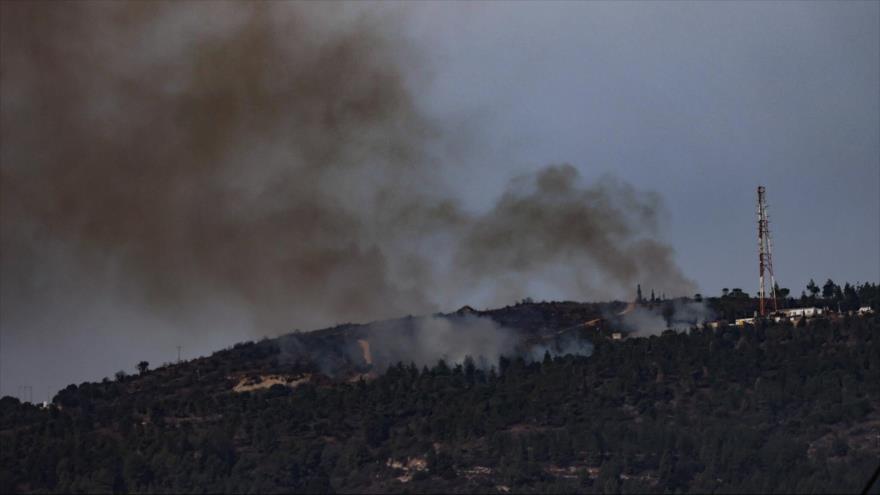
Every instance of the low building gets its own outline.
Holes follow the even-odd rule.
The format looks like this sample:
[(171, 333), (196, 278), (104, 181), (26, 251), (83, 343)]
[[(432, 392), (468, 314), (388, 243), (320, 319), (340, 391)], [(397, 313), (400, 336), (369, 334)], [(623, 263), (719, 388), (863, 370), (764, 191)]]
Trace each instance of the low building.
[(783, 309), (778, 312), (783, 315), (790, 318), (797, 317), (813, 317), (820, 316), (824, 314), (824, 310), (822, 308), (812, 307), (805, 307), (803, 308), (795, 308)]
[(754, 325), (755, 321), (755, 317), (752, 317), (748, 318), (740, 318), (735, 320), (735, 323), (737, 326)]
[(867, 315), (874, 314), (875, 311), (874, 311), (872, 307), (868, 306), (863, 306), (859, 308), (858, 313), (858, 314), (862, 316)]
[(622, 340), (623, 338), (623, 334), (620, 332), (613, 332), (611, 335), (612, 339), (615, 340)]

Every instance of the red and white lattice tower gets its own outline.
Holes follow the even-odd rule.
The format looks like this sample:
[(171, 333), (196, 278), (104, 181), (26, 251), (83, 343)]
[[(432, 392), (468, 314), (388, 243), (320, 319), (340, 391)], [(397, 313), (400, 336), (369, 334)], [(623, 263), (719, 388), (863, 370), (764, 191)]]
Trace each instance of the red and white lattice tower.
[[(757, 207), (758, 229), (759, 253), (759, 315), (766, 316), (769, 306), (769, 299), (772, 299), (773, 312), (777, 310), (777, 304), (775, 290), (776, 285), (773, 270), (771, 249), (772, 245), (769, 227), (769, 218), (767, 210), (765, 189), (762, 185), (757, 187)], [(769, 292), (770, 296), (768, 298), (768, 291), (766, 287), (765, 274), (769, 275), (770, 283)]]

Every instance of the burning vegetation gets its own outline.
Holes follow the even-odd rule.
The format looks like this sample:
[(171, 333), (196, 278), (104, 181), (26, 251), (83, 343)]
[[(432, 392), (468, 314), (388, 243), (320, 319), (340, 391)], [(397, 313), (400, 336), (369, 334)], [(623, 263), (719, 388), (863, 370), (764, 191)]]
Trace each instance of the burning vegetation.
[[(571, 164), (555, 164), (517, 177), (482, 211), (469, 211), (441, 174), (458, 172), (441, 150), (460, 151), (443, 124), (424, 115), (419, 61), (386, 20), (298, 3), (181, 4), (8, 3), (3, 5), (0, 218), (0, 324), (11, 332), (45, 337), (92, 326), (94, 314), (67, 312), (94, 304), (102, 316), (118, 305), (133, 309), (107, 326), (146, 336), (160, 314), (186, 331), (206, 336), (225, 321), (210, 310), (221, 307), (247, 327), (267, 332), (347, 321), (362, 322), (235, 345), (213, 355), (151, 370), (143, 360), (138, 375), (68, 386), (42, 409), (5, 396), (0, 403), (0, 492), (527, 492), (827, 491), (860, 489), (880, 451), (869, 435), (880, 423), (880, 348), (877, 285), (832, 287), (830, 296), (774, 300), (773, 314), (766, 305), (765, 268), (774, 287), (767, 215), (759, 219), (761, 289), (757, 301), (738, 289), (720, 298), (639, 296), (631, 303), (532, 302), (491, 310), (463, 307), (452, 314), (386, 319), (479, 300), (478, 307), (524, 298), (539, 284), (578, 298), (621, 299), (640, 281), (668, 294), (692, 294), (696, 288), (675, 263), (673, 250), (659, 236), (660, 198), (610, 176), (588, 184)], [(52, 327), (34, 315), (54, 313), (70, 326)], [(194, 314), (209, 318), (189, 326)]]
[[(803, 491), (858, 490), (871, 473), (879, 451), (871, 433), (880, 422), (880, 342), (877, 316), (827, 315), (800, 326), (760, 319), (750, 326), (694, 327), (688, 331), (615, 341), (602, 326), (636, 312), (637, 304), (523, 303), (491, 311), (468, 310), (425, 318), (407, 318), (370, 325), (346, 325), (316, 332), (240, 344), (215, 355), (101, 382), (69, 386), (45, 410), (8, 398), (0, 399), (0, 488), (5, 492), (70, 491), (181, 491), (448, 492), (616, 492)], [(519, 336), (512, 355), (502, 355), (484, 369), (477, 359), (444, 360), (418, 365), (406, 361), (394, 364), (383, 346), (388, 332), (417, 332), (445, 319), (468, 321), (463, 328), (473, 330), (488, 321)], [(590, 353), (560, 351), (570, 333), (590, 341)], [(53, 471), (29, 469), (54, 464)]]
[[(35, 314), (55, 314), (66, 330), (94, 334), (97, 320), (117, 332), (171, 339), (175, 334), (212, 335), (231, 320), (256, 336), (295, 328), (317, 328), (341, 321), (369, 321), (406, 314), (424, 314), (457, 304), (499, 305), (528, 296), (537, 283), (579, 299), (623, 297), (638, 280), (675, 294), (692, 294), (694, 286), (674, 262), (673, 251), (659, 236), (660, 197), (609, 176), (588, 184), (571, 164), (555, 164), (511, 180), (498, 199), (483, 211), (469, 211), (443, 176), (462, 172), (439, 149), (464, 152), (443, 123), (427, 116), (418, 102), (426, 90), (419, 59), (389, 20), (301, 3), (232, 3), (211, 7), (197, 3), (116, 4), (13, 2), (2, 6), (2, 159), (0, 163), (1, 322), (5, 331), (51, 338), (58, 326), (38, 323)], [(155, 316), (176, 326), (170, 336), (155, 334)], [(107, 300), (97, 319), (76, 309), (93, 306)], [(114, 321), (112, 308), (128, 308)]]

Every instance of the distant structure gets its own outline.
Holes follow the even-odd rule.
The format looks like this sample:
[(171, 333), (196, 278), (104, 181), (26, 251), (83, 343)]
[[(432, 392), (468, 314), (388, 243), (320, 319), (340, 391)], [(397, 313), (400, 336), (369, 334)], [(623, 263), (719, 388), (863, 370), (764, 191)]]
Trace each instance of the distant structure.
[[(769, 217), (767, 211), (765, 187), (758, 185), (757, 192), (757, 209), (759, 252), (759, 313), (762, 317), (766, 316), (769, 309), (769, 299), (772, 299), (773, 312), (777, 311), (777, 305), (775, 289), (776, 285), (773, 270), (771, 249), (772, 245), (769, 227)], [(765, 278), (765, 271), (770, 279), (769, 297), (768, 299)]]
[(800, 308), (783, 309), (780, 312), (781, 315), (791, 318), (796, 317), (814, 317), (823, 315), (825, 312), (822, 308), (812, 307), (804, 307)]

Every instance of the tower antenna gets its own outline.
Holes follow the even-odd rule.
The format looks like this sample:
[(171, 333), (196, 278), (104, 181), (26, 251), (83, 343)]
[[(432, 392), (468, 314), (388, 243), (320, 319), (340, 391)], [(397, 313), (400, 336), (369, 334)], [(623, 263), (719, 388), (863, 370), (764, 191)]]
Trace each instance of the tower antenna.
[[(773, 270), (771, 249), (772, 245), (769, 227), (769, 216), (767, 210), (765, 187), (758, 185), (757, 192), (757, 208), (758, 230), (759, 252), (759, 315), (766, 316), (769, 304), (768, 298), (772, 299), (773, 311), (778, 311), (775, 289), (776, 285)], [(767, 297), (768, 292), (765, 285), (765, 272), (769, 275), (770, 283), (769, 298)]]

